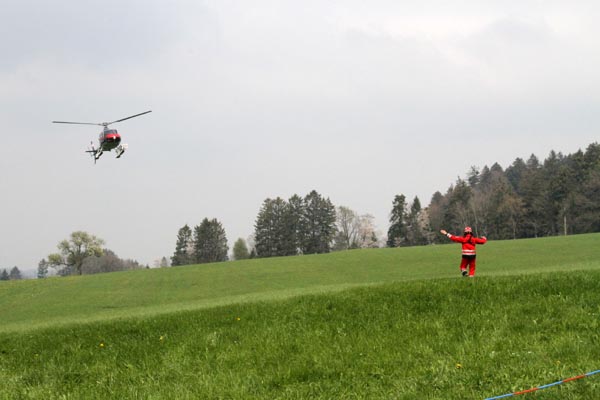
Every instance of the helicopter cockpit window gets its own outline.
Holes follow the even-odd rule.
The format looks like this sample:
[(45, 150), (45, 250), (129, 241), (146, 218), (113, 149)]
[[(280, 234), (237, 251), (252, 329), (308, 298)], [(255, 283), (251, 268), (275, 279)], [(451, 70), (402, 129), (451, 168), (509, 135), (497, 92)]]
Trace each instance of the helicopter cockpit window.
[(108, 130), (107, 129), (106, 134), (116, 134), (117, 132), (118, 131), (113, 129), (112, 130)]

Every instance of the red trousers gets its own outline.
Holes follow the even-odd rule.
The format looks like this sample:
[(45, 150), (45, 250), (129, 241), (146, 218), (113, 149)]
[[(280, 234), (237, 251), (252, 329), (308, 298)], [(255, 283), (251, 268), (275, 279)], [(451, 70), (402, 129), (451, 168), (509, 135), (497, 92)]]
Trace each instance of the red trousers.
[(460, 267), (461, 272), (467, 270), (468, 267), (469, 271), (469, 276), (473, 276), (475, 275), (476, 263), (476, 257), (474, 256), (462, 256)]

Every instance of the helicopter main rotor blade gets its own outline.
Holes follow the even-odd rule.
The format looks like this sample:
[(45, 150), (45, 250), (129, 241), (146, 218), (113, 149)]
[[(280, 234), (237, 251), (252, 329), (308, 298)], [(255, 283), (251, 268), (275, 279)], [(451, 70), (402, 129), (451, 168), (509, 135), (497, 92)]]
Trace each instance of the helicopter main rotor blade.
[(147, 111), (134, 115), (124, 118), (114, 121), (105, 124), (108, 125), (115, 123), (120, 122), (136, 117), (152, 112), (150, 109), (149, 111)]
[(58, 121), (52, 121), (52, 123), (72, 124), (90, 125), (94, 125), (103, 126), (103, 124), (99, 123), (90, 123), (76, 122)]

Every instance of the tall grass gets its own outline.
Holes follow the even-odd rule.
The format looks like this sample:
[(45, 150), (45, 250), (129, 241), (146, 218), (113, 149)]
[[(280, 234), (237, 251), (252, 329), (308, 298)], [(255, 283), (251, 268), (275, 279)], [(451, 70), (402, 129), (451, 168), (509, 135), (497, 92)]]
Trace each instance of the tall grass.
[[(331, 294), (309, 295), (278, 301), (239, 304), (124, 321), (111, 321), (0, 335), (0, 398), (79, 399), (477, 399), (527, 388), (600, 368), (600, 271), (577, 272), (492, 278), (423, 280), (352, 289)], [(593, 399), (600, 397), (600, 380), (590, 378), (538, 393), (536, 399)]]

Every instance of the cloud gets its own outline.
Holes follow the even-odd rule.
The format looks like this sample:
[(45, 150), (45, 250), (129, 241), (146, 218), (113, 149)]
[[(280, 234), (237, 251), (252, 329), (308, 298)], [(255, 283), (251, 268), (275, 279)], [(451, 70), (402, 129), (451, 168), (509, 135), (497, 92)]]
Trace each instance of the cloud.
[(4, 55), (0, 60), (0, 70), (11, 71), (38, 58), (51, 58), (62, 64), (80, 64), (92, 69), (107, 70), (130, 67), (139, 67), (160, 57), (163, 50), (186, 34), (185, 18), (186, 12), (191, 10), (197, 15), (201, 8), (191, 1), (179, 0), (167, 3), (156, 0), (130, 0), (126, 1), (110, 0), (84, 0), (80, 1), (58, 0), (50, 2), (31, 0), (9, 0), (3, 4), (2, 21), (0, 25), (0, 35), (5, 39), (0, 44), (0, 52)]

